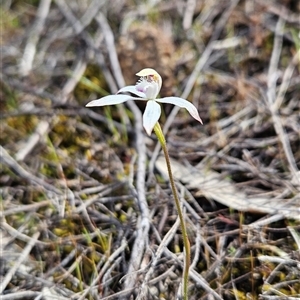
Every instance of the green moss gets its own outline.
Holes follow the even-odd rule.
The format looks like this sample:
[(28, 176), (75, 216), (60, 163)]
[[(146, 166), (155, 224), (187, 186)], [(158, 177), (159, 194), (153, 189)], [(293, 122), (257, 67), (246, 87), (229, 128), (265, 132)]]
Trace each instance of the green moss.
[(80, 80), (74, 91), (74, 94), (80, 103), (85, 104), (89, 101), (87, 100), (90, 99), (91, 95), (95, 95), (95, 99), (105, 96), (109, 94), (107, 85), (104, 77), (99, 66), (95, 65), (88, 65), (84, 74)]

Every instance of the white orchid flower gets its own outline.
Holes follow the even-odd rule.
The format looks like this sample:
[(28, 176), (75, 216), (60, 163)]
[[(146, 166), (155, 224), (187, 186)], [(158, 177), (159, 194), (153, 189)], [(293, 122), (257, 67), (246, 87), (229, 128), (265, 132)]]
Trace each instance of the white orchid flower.
[[(90, 107), (112, 105), (119, 104), (131, 100), (147, 101), (146, 107), (143, 116), (143, 125), (148, 135), (151, 135), (153, 129), (161, 114), (161, 107), (158, 103), (167, 103), (176, 105), (182, 108), (186, 108), (192, 117), (198, 121), (202, 124), (202, 121), (198, 113), (197, 108), (193, 104), (186, 100), (182, 98), (176, 97), (172, 97), (156, 98), (160, 91), (162, 84), (162, 78), (155, 70), (150, 68), (146, 68), (137, 73), (136, 75), (141, 77), (135, 86), (126, 86), (122, 88), (118, 91), (116, 95), (110, 95), (90, 102), (85, 106)], [(122, 93), (129, 92), (137, 97), (130, 96)]]

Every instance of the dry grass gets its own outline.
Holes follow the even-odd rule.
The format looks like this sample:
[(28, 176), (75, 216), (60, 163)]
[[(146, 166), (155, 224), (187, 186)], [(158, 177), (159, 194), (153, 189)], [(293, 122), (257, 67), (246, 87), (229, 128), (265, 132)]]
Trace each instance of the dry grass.
[(126, 83), (134, 84), (134, 74), (144, 67), (153, 67), (161, 73), (164, 81), (162, 95), (174, 94), (189, 99), (198, 107), (204, 126), (197, 124), (185, 112), (165, 105), (162, 121), (167, 138), (179, 192), (184, 204), (192, 251), (192, 264), (190, 278), (190, 299), (299, 299), (300, 295), (300, 172), (300, 63), (300, 8), (297, 0), (277, 1), (195, 1), (130, 1), (68, 1), (62, 0), (12, 1), (2, 4), (1, 59), (1, 196), (1, 243), (0, 294), (3, 299), (176, 299), (183, 265), (182, 242), (176, 212), (155, 137), (147, 138), (140, 124), (142, 108), (130, 103), (125, 106), (88, 110), (83, 106), (89, 101), (114, 92)]

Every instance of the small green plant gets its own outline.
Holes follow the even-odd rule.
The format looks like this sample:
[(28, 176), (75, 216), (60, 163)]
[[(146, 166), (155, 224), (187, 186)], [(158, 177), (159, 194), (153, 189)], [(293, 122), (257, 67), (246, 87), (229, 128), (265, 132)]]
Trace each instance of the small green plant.
[[(142, 77), (135, 86), (127, 86), (120, 89), (116, 95), (110, 95), (90, 102), (85, 106), (90, 107), (112, 105), (123, 103), (129, 100), (147, 101), (146, 107), (143, 116), (143, 125), (148, 135), (151, 135), (153, 129), (162, 147), (166, 161), (171, 187), (179, 217), (182, 231), (185, 255), (183, 277), (183, 285), (182, 292), (184, 300), (188, 300), (188, 283), (190, 260), (190, 245), (187, 232), (186, 225), (180, 203), (172, 172), (171, 165), (166, 142), (164, 134), (158, 121), (161, 115), (161, 107), (159, 103), (167, 103), (176, 105), (183, 108), (186, 108), (193, 118), (194, 118), (202, 124), (202, 121), (195, 106), (186, 100), (178, 97), (173, 97), (157, 98), (162, 85), (162, 78), (154, 69), (146, 68), (135, 75)], [(136, 96), (129, 96), (121, 93), (125, 93), (127, 92)]]

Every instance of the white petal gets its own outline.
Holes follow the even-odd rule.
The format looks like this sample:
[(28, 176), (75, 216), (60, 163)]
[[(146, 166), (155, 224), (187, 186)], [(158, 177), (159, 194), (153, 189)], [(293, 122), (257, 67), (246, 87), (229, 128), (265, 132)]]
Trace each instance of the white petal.
[(159, 91), (159, 87), (157, 83), (156, 82), (152, 82), (148, 84), (145, 88), (145, 93), (147, 98), (152, 100), (156, 99), (156, 98), (158, 95)]
[(95, 100), (92, 101), (87, 104), (86, 103), (86, 107), (103, 106), (108, 105), (112, 105), (119, 104), (125, 102), (129, 100), (136, 100), (136, 98), (126, 95), (110, 95), (99, 99)]
[(117, 92), (117, 94), (127, 92), (129, 92), (143, 98), (147, 98), (146, 97), (145, 93), (141, 92), (137, 90), (136, 86), (126, 86), (122, 88)]
[(144, 93), (145, 96), (142, 96), (150, 100), (152, 100), (156, 99), (160, 89), (158, 83), (154, 81), (148, 81), (143, 79), (139, 81), (138, 82), (136, 85), (136, 90), (141, 93)]
[(159, 75), (154, 69), (150, 68), (146, 68), (140, 71), (141, 72), (136, 73), (137, 76), (144, 77), (151, 75)]
[(149, 84), (150, 83), (151, 85), (155, 83), (155, 87), (150, 89), (152, 91), (145, 91), (147, 98), (155, 100), (154, 99), (156, 98), (160, 91), (162, 84), (162, 78), (154, 69), (148, 68), (142, 70), (138, 73), (136, 75), (142, 77), (137, 85), (142, 84), (145, 82)]
[(153, 100), (149, 100), (147, 103), (143, 116), (143, 125), (148, 135), (151, 135), (153, 129), (156, 123), (160, 117), (161, 113), (161, 109), (160, 105)]
[(174, 105), (176, 105), (182, 108), (186, 108), (193, 118), (194, 118), (202, 124), (204, 124), (203, 123), (200, 117), (197, 109), (193, 104), (186, 100), (182, 98), (176, 97), (163, 97), (165, 98), (156, 99), (157, 102), (173, 104)]

